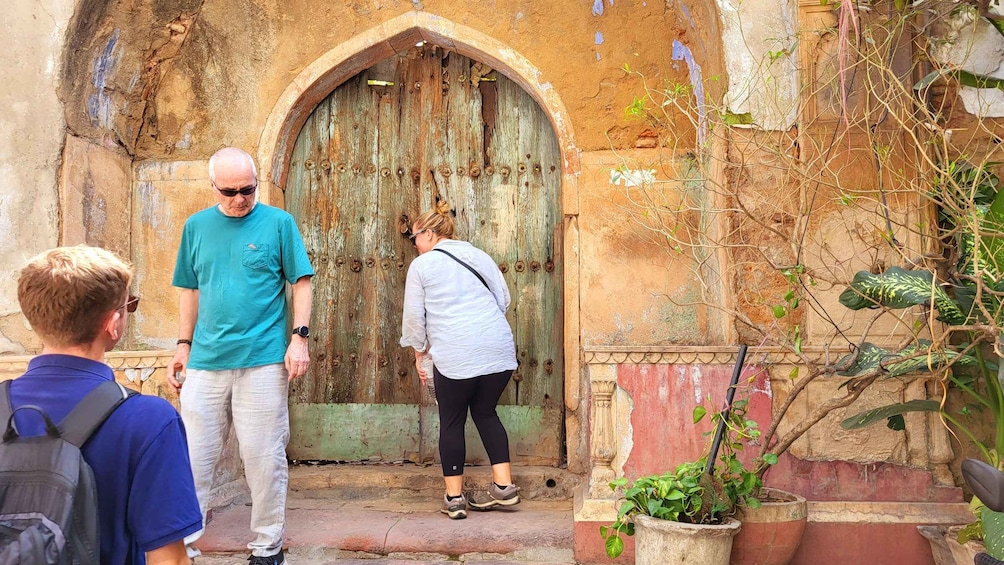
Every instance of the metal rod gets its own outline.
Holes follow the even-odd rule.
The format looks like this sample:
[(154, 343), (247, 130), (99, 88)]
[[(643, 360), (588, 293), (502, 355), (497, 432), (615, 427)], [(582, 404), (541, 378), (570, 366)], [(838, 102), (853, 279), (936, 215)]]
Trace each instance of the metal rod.
[(711, 449), (705, 470), (706, 474), (712, 475), (717, 455), (724, 433), (724, 429), (728, 419), (738, 381), (744, 365), (745, 358), (747, 351), (747, 345), (740, 344), (737, 359), (731, 379), (729, 388), (726, 393), (726, 400), (713, 440)]

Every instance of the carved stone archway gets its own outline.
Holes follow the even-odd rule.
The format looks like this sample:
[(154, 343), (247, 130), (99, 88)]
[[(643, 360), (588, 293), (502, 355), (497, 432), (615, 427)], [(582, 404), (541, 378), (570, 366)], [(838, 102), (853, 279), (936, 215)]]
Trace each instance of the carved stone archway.
[(268, 116), (259, 142), (258, 159), (260, 169), (261, 200), (281, 207), (291, 154), (299, 131), (318, 103), (343, 82), (383, 59), (406, 52), (421, 41), (434, 44), (487, 64), (505, 75), (530, 94), (548, 116), (557, 138), (562, 160), (561, 198), (564, 313), (564, 392), (569, 470), (583, 472), (588, 469), (585, 432), (588, 428), (581, 402), (583, 386), (580, 364), (579, 287), (578, 177), (581, 171), (579, 155), (567, 110), (556, 92), (530, 61), (504, 44), (480, 32), (426, 12), (412, 11), (363, 32), (331, 49), (301, 71), (279, 97)]

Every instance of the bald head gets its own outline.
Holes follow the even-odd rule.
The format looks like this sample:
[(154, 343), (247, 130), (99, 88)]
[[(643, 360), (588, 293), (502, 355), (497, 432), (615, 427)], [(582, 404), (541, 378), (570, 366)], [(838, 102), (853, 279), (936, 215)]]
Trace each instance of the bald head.
[(227, 147), (219, 150), (210, 157), (208, 168), (210, 181), (217, 182), (218, 175), (231, 175), (235, 173), (243, 175), (250, 173), (255, 179), (257, 174), (254, 161), (251, 155), (241, 149), (233, 147)]
[(224, 215), (235, 217), (243, 217), (251, 211), (254, 205), (257, 186), (257, 174), (253, 158), (246, 152), (238, 148), (228, 147), (219, 150), (209, 159), (209, 177), (221, 210)]

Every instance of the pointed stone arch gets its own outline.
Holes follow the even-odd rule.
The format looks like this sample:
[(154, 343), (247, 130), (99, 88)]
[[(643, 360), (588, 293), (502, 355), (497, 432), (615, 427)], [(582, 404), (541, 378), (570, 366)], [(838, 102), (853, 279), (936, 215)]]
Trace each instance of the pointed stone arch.
[(564, 394), (566, 416), (567, 460), (570, 470), (582, 472), (587, 467), (585, 410), (580, 409), (582, 378), (580, 369), (579, 288), (578, 178), (581, 166), (568, 113), (557, 93), (530, 61), (503, 43), (478, 31), (425, 12), (411, 11), (363, 32), (329, 50), (301, 71), (290, 83), (275, 103), (265, 123), (258, 147), (259, 176), (262, 200), (283, 207), (288, 167), (296, 139), (303, 125), (318, 104), (342, 83), (378, 62), (397, 54), (403, 54), (420, 42), (430, 43), (485, 63), (504, 74), (531, 95), (548, 117), (558, 142), (562, 163), (560, 206), (561, 214), (564, 312), (563, 316)]

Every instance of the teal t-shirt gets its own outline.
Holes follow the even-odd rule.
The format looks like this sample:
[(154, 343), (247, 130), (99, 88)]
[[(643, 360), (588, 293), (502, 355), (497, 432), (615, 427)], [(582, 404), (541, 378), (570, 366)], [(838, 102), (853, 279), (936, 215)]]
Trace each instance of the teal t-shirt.
[(301, 235), (292, 216), (284, 210), (258, 203), (245, 217), (228, 217), (214, 205), (193, 215), (185, 222), (172, 283), (176, 287), (199, 290), (198, 313), (188, 367), (193, 369), (218, 370), (245, 368), (283, 362), (288, 342), (285, 282), (294, 283), (302, 277), (314, 275)]

